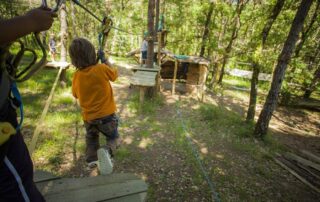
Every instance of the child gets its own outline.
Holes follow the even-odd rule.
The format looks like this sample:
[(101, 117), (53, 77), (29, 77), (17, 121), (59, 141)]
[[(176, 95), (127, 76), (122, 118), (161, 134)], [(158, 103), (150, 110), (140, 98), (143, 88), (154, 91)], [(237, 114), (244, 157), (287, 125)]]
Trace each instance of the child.
[(147, 57), (148, 43), (146, 39), (146, 33), (143, 39), (143, 41), (141, 47), (141, 65), (147, 64), (146, 63)]
[(49, 41), (49, 45), (50, 55), (53, 62), (57, 61), (56, 60), (56, 44), (55, 39), (53, 34), (51, 34)]
[[(115, 114), (116, 106), (113, 95), (113, 91), (109, 81), (115, 81), (117, 77), (117, 70), (111, 67), (110, 63), (102, 64), (97, 64), (95, 48), (89, 41), (83, 38), (78, 38), (73, 40), (69, 48), (69, 51), (72, 63), (76, 68), (77, 70), (73, 76), (72, 89), (73, 96), (79, 101), (86, 130), (86, 161), (88, 164), (89, 168), (97, 166), (97, 159), (98, 161), (97, 151), (100, 146), (99, 143), (99, 131), (106, 137), (107, 142), (106, 149), (112, 156), (118, 145), (119, 134), (118, 133), (118, 119)], [(101, 160), (99, 157), (99, 161), (101, 164)]]

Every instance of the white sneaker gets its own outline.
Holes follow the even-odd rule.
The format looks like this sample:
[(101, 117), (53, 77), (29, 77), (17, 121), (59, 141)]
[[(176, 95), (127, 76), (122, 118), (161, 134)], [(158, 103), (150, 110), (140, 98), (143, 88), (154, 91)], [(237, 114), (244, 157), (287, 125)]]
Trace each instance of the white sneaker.
[(113, 165), (110, 154), (109, 154), (108, 150), (104, 148), (99, 148), (97, 152), (98, 158), (98, 168), (100, 172), (101, 175), (106, 175), (112, 173), (113, 169)]
[(92, 169), (98, 166), (98, 161), (94, 161), (87, 163), (87, 165), (88, 169)]

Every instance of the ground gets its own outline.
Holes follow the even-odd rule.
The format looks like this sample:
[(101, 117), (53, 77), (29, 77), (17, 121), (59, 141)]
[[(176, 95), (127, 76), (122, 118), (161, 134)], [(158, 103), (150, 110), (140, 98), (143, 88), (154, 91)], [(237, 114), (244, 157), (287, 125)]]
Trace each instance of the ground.
[[(118, 114), (121, 118), (120, 131), (122, 139), (122, 147), (117, 151), (114, 161), (115, 165), (114, 172), (130, 172), (142, 177), (149, 184), (148, 197), (147, 201), (212, 201), (212, 194), (217, 194), (221, 201), (318, 201), (320, 195), (314, 192), (274, 162), (273, 157), (276, 152), (281, 152), (290, 149), (306, 149), (320, 156), (319, 135), (319, 114), (303, 110), (278, 107), (272, 119), (267, 140), (263, 142), (255, 139), (251, 136), (253, 125), (244, 123), (248, 97), (247, 92), (231, 89), (224, 89), (214, 93), (207, 92), (204, 103), (199, 102), (194, 96), (184, 94), (178, 91), (176, 95), (171, 95), (167, 85), (163, 85), (162, 92), (153, 100), (145, 102), (141, 109), (139, 107), (137, 89), (129, 87), (130, 70), (120, 67), (120, 78), (113, 86), (118, 106)], [(42, 132), (33, 157), (36, 168), (48, 170), (58, 175), (69, 177), (80, 177), (97, 175), (97, 170), (87, 170), (84, 160), (84, 130), (78, 108), (73, 103), (69, 89), (60, 89), (55, 97), (46, 119), (46, 127)], [(28, 144), (46, 98), (45, 92), (49, 92), (50, 86), (38, 86), (31, 81), (26, 85), (34, 85), (32, 93), (28, 88), (23, 89), (23, 94), (26, 99), (26, 122), (23, 131)], [(214, 192), (209, 188), (208, 181), (204, 179), (203, 173), (207, 174), (213, 185)], [(44, 83), (50, 83), (55, 77), (40, 77)], [(205, 171), (201, 171), (200, 161)], [(260, 103), (257, 111), (261, 109)], [(49, 73), (54, 75), (55, 71)]]

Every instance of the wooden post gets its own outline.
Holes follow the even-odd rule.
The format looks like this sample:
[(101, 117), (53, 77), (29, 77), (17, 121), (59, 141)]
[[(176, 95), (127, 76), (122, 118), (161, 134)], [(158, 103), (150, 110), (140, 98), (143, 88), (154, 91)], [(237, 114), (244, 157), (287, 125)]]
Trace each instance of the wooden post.
[(140, 101), (139, 106), (139, 110), (141, 111), (144, 100), (145, 94), (145, 89), (147, 89), (143, 86), (138, 87), (140, 88), (140, 96), (139, 103)]
[(176, 58), (175, 63), (174, 72), (174, 76), (172, 86), (172, 95), (176, 94), (175, 93), (175, 88), (177, 73), (178, 65), (178, 61)]
[(203, 64), (201, 69), (200, 73), (201, 71), (200, 75), (203, 74), (201, 77), (201, 102), (204, 102), (205, 93), (206, 85), (206, 81), (208, 73), (208, 68), (204, 65)]
[(161, 76), (161, 53), (162, 45), (161, 47), (162, 43), (161, 39), (162, 37), (162, 32), (158, 32), (158, 65), (160, 69), (160, 70), (157, 75), (156, 86), (156, 91), (159, 92), (160, 92), (161, 88), (160, 86)]
[[(68, 33), (67, 14), (66, 4), (66, 0), (63, 0), (62, 3), (60, 11), (60, 20), (61, 24), (60, 27), (61, 45), (61, 56), (60, 61), (62, 62), (66, 62), (67, 60), (67, 47)], [(63, 69), (60, 76), (60, 84), (62, 87), (66, 87), (67, 83), (66, 69)]]
[(161, 67), (161, 52), (162, 46), (161, 48), (162, 41), (161, 40), (162, 36), (162, 32), (158, 32), (158, 64), (160, 69)]

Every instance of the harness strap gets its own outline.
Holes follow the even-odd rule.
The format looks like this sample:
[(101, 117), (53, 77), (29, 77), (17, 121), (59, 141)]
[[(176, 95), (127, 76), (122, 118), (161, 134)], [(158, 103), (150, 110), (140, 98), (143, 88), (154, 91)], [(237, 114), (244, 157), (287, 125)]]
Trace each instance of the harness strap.
[(20, 93), (15, 82), (12, 82), (11, 87), (11, 92), (15, 99), (19, 102), (20, 114), (20, 121), (16, 129), (17, 130), (19, 130), (21, 127), (23, 122), (24, 116), (23, 109), (23, 105)]
[(105, 63), (106, 61), (105, 55), (103, 49), (104, 49), (103, 44), (103, 33), (99, 33), (98, 38), (99, 45), (98, 54), (98, 60), (102, 61), (101, 62), (101, 63)]
[(5, 72), (1, 71), (0, 72), (0, 109), (2, 109), (3, 108), (5, 103), (7, 102), (9, 93), (10, 91), (10, 83), (9, 78), (6, 74)]

